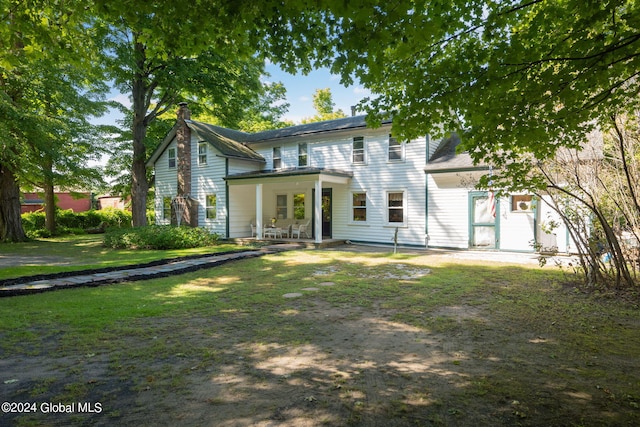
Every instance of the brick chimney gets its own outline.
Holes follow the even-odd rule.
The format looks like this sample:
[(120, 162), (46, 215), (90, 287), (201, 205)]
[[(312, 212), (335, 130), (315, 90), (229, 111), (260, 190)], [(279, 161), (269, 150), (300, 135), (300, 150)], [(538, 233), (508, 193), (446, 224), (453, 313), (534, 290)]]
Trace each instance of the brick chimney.
[[(177, 197), (182, 199), (186, 205), (181, 216), (181, 224), (189, 225), (195, 227), (198, 225), (198, 207), (197, 200), (191, 197), (192, 189), (192, 160), (191, 131), (186, 122), (191, 119), (191, 113), (186, 102), (180, 102), (177, 114), (177, 129), (176, 133), (177, 149)], [(172, 223), (177, 223), (176, 210), (172, 202)]]
[(191, 131), (184, 120), (190, 120), (191, 114), (186, 102), (181, 102), (177, 113), (178, 125), (176, 136), (177, 142), (177, 194), (180, 196), (191, 195)]

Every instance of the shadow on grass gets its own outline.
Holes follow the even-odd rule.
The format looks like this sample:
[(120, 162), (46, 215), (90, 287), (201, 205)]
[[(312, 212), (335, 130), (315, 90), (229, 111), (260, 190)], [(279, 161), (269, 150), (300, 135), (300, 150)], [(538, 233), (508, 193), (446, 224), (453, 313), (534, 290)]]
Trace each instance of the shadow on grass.
[[(9, 401), (100, 401), (103, 411), (97, 414), (4, 414), (0, 422), (64, 424), (74, 421), (90, 425), (214, 425), (218, 426), (271, 425), (287, 426), (348, 425), (377, 426), (433, 425), (632, 425), (638, 421), (637, 392), (640, 376), (634, 367), (639, 348), (634, 336), (640, 323), (638, 314), (614, 302), (600, 302), (566, 291), (554, 283), (560, 276), (554, 272), (523, 267), (458, 264), (426, 256), (396, 258), (378, 255), (300, 251), (238, 262), (184, 276), (95, 289), (56, 293), (57, 304), (14, 307), (35, 319), (21, 328), (36, 330), (45, 343), (30, 356), (3, 349), (2, 372), (14, 372), (15, 382), (3, 385)], [(38, 325), (37, 316), (47, 310), (57, 321), (46, 326)], [(15, 301), (35, 300), (45, 295), (21, 297)], [(299, 298), (284, 298), (290, 293), (301, 293)]]

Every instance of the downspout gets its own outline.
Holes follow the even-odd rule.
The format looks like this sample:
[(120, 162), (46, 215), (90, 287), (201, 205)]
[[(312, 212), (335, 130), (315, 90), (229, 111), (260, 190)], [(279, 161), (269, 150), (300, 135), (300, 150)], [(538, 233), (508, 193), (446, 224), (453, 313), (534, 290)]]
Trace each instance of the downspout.
[[(225, 180), (225, 208), (226, 214), (225, 218), (226, 226), (225, 225), (226, 231), (226, 239), (230, 239), (230, 207), (229, 192), (230, 194), (229, 184), (227, 180)], [(229, 173), (229, 159), (225, 157), (225, 177), (228, 177)]]
[[(424, 209), (425, 215), (425, 248), (429, 248), (429, 187), (428, 183), (429, 181), (429, 173), (425, 172), (425, 211)], [(430, 154), (430, 140), (429, 135), (425, 135), (426, 143), (426, 160), (425, 164), (428, 164), (430, 157), (429, 152)]]

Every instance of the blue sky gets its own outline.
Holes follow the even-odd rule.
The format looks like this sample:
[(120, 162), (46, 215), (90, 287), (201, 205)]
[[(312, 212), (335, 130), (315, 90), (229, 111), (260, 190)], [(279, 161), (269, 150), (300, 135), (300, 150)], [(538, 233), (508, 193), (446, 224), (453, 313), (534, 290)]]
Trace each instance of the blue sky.
[[(347, 87), (340, 84), (339, 77), (331, 74), (328, 69), (315, 70), (307, 75), (298, 74), (293, 75), (283, 71), (275, 64), (266, 64), (266, 70), (270, 75), (265, 81), (275, 82), (279, 81), (283, 83), (287, 90), (287, 101), (290, 105), (288, 113), (284, 115), (283, 119), (299, 124), (303, 118), (314, 116), (316, 112), (313, 106), (312, 98), (316, 89), (330, 88), (335, 105), (335, 109), (341, 109), (347, 115), (351, 115), (351, 106), (356, 104), (371, 93), (359, 85)], [(113, 112), (93, 121), (94, 123), (107, 124), (113, 124), (121, 116), (117, 113)], [(127, 96), (114, 92), (111, 98), (130, 107), (130, 102)]]
[(347, 115), (351, 115), (351, 106), (356, 104), (365, 97), (370, 95), (369, 91), (358, 85), (347, 87), (340, 84), (339, 77), (331, 74), (327, 69), (316, 70), (305, 76), (301, 74), (292, 75), (281, 70), (277, 65), (267, 64), (266, 70), (271, 75), (267, 81), (281, 81), (287, 89), (287, 100), (290, 104), (289, 111), (283, 118), (299, 123), (303, 118), (312, 116), (316, 113), (313, 107), (312, 97), (316, 89), (330, 88), (335, 105), (335, 109), (341, 109)]

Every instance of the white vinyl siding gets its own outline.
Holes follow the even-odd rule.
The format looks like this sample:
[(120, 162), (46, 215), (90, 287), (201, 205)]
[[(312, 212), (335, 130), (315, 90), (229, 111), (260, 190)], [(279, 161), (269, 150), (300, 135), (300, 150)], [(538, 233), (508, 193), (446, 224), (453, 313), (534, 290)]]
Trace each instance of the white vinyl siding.
[(170, 216), (165, 219), (164, 214), (164, 198), (168, 197), (171, 199), (177, 195), (177, 167), (171, 167), (172, 162), (170, 161), (173, 155), (173, 164), (175, 165), (176, 161), (176, 143), (175, 138), (168, 146), (166, 150), (161, 154), (154, 166), (155, 170), (155, 180), (156, 184), (155, 193), (155, 209), (156, 223), (160, 225), (165, 225), (170, 224)]

